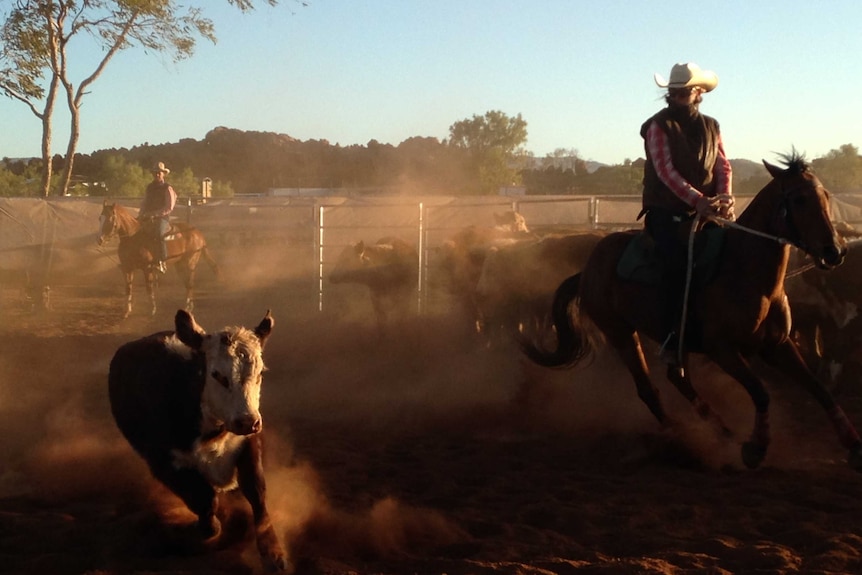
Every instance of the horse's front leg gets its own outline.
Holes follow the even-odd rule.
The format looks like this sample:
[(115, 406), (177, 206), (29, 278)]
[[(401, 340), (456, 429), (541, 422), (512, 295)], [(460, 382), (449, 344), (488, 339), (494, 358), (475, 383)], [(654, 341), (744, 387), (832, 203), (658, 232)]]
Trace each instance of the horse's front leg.
[(682, 367), (672, 365), (668, 365), (667, 370), (667, 378), (690, 403), (701, 418), (718, 428), (724, 437), (731, 437), (732, 433), (722, 419), (699, 395), (692, 384), (688, 367), (688, 357), (686, 356)]
[(132, 311), (132, 305), (133, 297), (132, 295), (134, 271), (124, 272), (125, 285), (126, 305), (125, 312), (122, 319), (128, 318)]
[(849, 451), (848, 464), (857, 471), (862, 471), (862, 441), (857, 431), (825, 385), (813, 374), (804, 360), (795, 343), (788, 339), (767, 354), (763, 354), (763, 358), (769, 363), (791, 379), (799, 384), (811, 394), (826, 412), (836, 431), (840, 442)]
[(750, 439), (742, 444), (742, 458), (745, 465), (752, 469), (758, 467), (765, 457), (770, 443), (769, 416), (770, 397), (761, 379), (755, 374), (746, 358), (738, 351), (734, 349), (721, 349), (711, 353), (710, 358), (720, 367), (743, 386), (751, 398), (755, 408), (755, 418), (753, 430)]
[(146, 288), (149, 298), (151, 306), (151, 316), (156, 316), (157, 309), (154, 283), (155, 285), (155, 273), (150, 270), (145, 271)]

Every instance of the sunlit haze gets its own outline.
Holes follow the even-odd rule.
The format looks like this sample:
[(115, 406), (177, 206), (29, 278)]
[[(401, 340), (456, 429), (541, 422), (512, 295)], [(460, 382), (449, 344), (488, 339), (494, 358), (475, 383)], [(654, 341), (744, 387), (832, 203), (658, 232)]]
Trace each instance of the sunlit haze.
[[(719, 87), (706, 96), (701, 110), (720, 121), (728, 156), (758, 161), (796, 148), (814, 159), (846, 144), (862, 145), (857, 54), (862, 53), (862, 3), (852, 0), (819, 3), (807, 1), (755, 2), (736, 0), (718, 3), (555, 0), (524, 2), (496, 0), (369, 0), (362, 2), (309, 0), (309, 6), (287, 0), (274, 9), (261, 0), (255, 12), (244, 15), (224, 2), (199, 2), (215, 24), (218, 43), (201, 42), (193, 58), (176, 64), (135, 47), (115, 57), (84, 99), (79, 153), (202, 138), (214, 127), (281, 133), (302, 140), (325, 140), (343, 146), (367, 144), (371, 140), (395, 145), (412, 136), (447, 138), (452, 123), (493, 110), (524, 117), (528, 132), (527, 149), (540, 158), (560, 148), (577, 150), (582, 158), (614, 165), (643, 156), (640, 123), (665, 104), (652, 74), (667, 76), (674, 62), (692, 61), (719, 74)], [(0, 97), (0, 157), (40, 156), (41, 124), (25, 104)], [(99, 54), (87, 49), (90, 38), (81, 36), (69, 49), (75, 85), (93, 70)], [(55, 121), (53, 153), (65, 152), (69, 117), (60, 98)]]

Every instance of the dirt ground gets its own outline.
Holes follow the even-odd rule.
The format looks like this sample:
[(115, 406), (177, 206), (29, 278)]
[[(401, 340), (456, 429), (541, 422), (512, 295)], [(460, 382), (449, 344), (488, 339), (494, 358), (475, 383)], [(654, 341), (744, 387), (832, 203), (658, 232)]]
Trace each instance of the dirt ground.
[[(664, 574), (862, 574), (862, 476), (850, 470), (825, 415), (805, 393), (771, 379), (773, 444), (761, 469), (746, 470), (738, 452), (753, 423), (752, 405), (739, 387), (705, 363), (694, 366), (695, 383), (737, 435), (729, 441), (695, 419), (686, 403), (661, 379), (663, 397), (679, 423), (671, 430), (660, 431), (615, 358), (602, 351), (591, 365), (557, 373), (527, 365), (515, 348), (488, 350), (461, 336), (448, 314), (436, 313), (406, 322), (397, 332), (379, 340), (366, 309), (315, 312), (316, 294), (308, 282), (264, 284), (248, 276), (246, 285), (204, 279), (194, 317), (212, 331), (235, 323), (254, 327), (270, 307), (277, 322), (264, 354), (268, 367), (262, 396), (269, 505), (279, 532), (301, 574)], [(33, 313), (15, 293), (4, 292), (0, 314), (0, 573), (115, 574), (259, 573), (261, 568), (249, 529), (249, 512), (239, 499), (225, 497), (225, 532), (213, 549), (196, 545), (190, 533), (191, 515), (154, 480), (114, 426), (107, 399), (107, 370), (112, 354), (123, 342), (172, 327), (172, 317), (184, 299), (175, 278), (167, 277), (159, 293), (160, 309), (152, 319), (140, 304), (130, 318), (122, 321), (122, 289), (118, 273), (98, 288), (73, 283), (52, 290), (52, 310)], [(862, 389), (843, 388), (839, 398), (853, 422), (862, 425)]]

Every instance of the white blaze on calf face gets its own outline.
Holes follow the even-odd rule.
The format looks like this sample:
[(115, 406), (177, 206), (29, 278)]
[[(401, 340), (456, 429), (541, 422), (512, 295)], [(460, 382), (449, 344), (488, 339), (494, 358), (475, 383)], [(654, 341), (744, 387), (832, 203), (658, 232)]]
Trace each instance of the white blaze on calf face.
[(260, 431), (262, 424), (259, 410), (262, 375), (264, 368), (261, 343), (255, 333), (245, 328), (228, 328), (219, 333), (205, 336), (201, 349), (206, 355), (206, 377), (202, 397), (203, 428), (205, 432), (221, 428), (238, 435), (246, 435)]

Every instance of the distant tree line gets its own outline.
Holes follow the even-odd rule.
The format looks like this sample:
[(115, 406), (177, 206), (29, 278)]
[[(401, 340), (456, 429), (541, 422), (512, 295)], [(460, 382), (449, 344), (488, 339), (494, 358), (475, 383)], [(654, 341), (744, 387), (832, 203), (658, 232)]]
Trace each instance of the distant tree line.
[[(80, 107), (116, 54), (126, 50), (139, 50), (178, 62), (192, 58), (199, 39), (216, 43), (215, 26), (202, 9), (174, 0), (31, 0), (0, 3), (0, 94), (20, 103), (41, 125), (40, 159), (0, 162), (0, 196), (101, 195), (140, 196), (149, 178), (148, 169), (153, 162), (164, 161), (172, 168), (171, 182), (182, 195), (198, 194), (201, 178), (211, 179), (213, 195), (260, 194), (271, 188), (334, 188), (404, 194), (494, 194), (502, 187), (524, 187), (529, 194), (639, 194), (643, 160), (625, 160), (622, 164), (590, 170), (574, 150), (559, 150), (540, 160), (525, 150), (527, 124), (520, 114), (512, 117), (495, 110), (453, 123), (447, 140), (422, 137), (410, 138), (395, 146), (371, 140), (364, 146), (334, 146), (323, 140), (298, 141), (286, 135), (215, 128), (200, 142), (189, 139), (170, 144), (148, 145), (79, 154), (77, 148), (82, 129)], [(813, 162), (824, 183), (836, 193), (862, 190), (862, 161), (856, 147), (848, 143)], [(767, 180), (765, 169), (753, 162), (734, 161), (734, 187), (737, 193), (755, 193)], [(52, 156), (55, 106), (65, 104), (70, 115), (65, 154)], [(257, 5), (278, 6), (282, 0), (226, 0), (241, 12), (253, 11)], [(102, 55), (89, 70), (81, 55), (88, 51)], [(305, 6), (308, 0), (289, 0), (293, 4)]]
[[(59, 190), (61, 195), (68, 193), (73, 183), (74, 167), (81, 130), (80, 110), (86, 96), (114, 57), (122, 51), (137, 48), (151, 54), (157, 53), (176, 62), (191, 58), (200, 38), (216, 43), (214, 25), (201, 8), (185, 5), (174, 0), (28, 0), (0, 4), (0, 94), (24, 105), (41, 124), (41, 162), (39, 171), (41, 195), (48, 197), (52, 190)], [(71, 117), (64, 160), (57, 171), (50, 155), (54, 134), (54, 112), (58, 101), (64, 101)], [(80, 53), (71, 46), (80, 46), (79, 39), (90, 42), (101, 56), (94, 66), (77, 77), (70, 70), (82, 71)], [(256, 0), (227, 0), (244, 13), (255, 9)], [(274, 7), (280, 0), (265, 0)], [(306, 6), (306, 0), (294, 0)]]
[[(528, 195), (601, 195), (640, 194), (644, 159), (627, 160), (617, 165), (592, 167), (573, 150), (559, 150), (540, 159), (523, 150), (527, 124), (518, 116), (511, 118), (497, 111), (452, 124), (449, 141), (426, 137), (412, 137), (395, 146), (372, 140), (365, 145), (339, 146), (323, 140), (300, 141), (282, 134), (244, 131), (219, 127), (207, 133), (203, 140), (185, 139), (172, 143), (103, 150), (77, 155), (69, 194), (122, 197), (140, 196), (150, 180), (149, 167), (161, 160), (173, 170), (168, 179), (181, 196), (200, 195), (202, 178), (210, 178), (215, 197), (226, 197), (238, 194), (263, 194), (273, 188), (326, 188), (370, 194), (429, 195), (496, 195), (501, 187), (523, 187)], [(862, 158), (857, 147), (847, 144), (810, 163), (832, 193), (862, 192)], [(0, 196), (41, 196), (41, 159), (11, 160), (0, 161)], [(753, 195), (768, 182), (768, 173), (758, 161), (734, 160), (734, 192), (743, 195)], [(62, 173), (63, 156), (54, 156), (53, 174)], [(496, 124), (497, 131), (487, 129)]]

